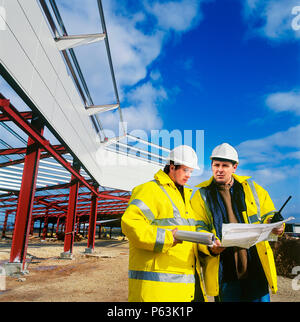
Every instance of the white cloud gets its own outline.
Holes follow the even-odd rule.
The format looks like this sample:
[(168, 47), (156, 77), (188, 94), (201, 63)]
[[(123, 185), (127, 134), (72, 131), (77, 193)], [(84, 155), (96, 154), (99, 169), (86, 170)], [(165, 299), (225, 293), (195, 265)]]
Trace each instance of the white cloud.
[(182, 0), (180, 1), (170, 1), (161, 3), (157, 1), (155, 3), (151, 2), (150, 4), (146, 3), (146, 7), (147, 11), (151, 13), (156, 17), (158, 26), (159, 27), (165, 30), (173, 30), (179, 32), (186, 31), (195, 25), (202, 17), (200, 10), (200, 1), (196, 0)]
[(124, 109), (124, 120), (131, 124), (131, 127), (148, 130), (153, 129), (158, 129), (162, 127), (163, 122), (159, 115), (158, 108), (159, 103), (165, 101), (168, 97), (166, 92), (163, 87), (155, 87), (152, 83), (148, 82), (128, 93), (128, 97), (133, 106)]
[(270, 164), (277, 164), (281, 161), (299, 155), (297, 154), (292, 154), (296, 152), (300, 149), (300, 125), (292, 127), (285, 131), (277, 132), (271, 135), (264, 138), (252, 140), (248, 140), (243, 142), (237, 146), (238, 153), (241, 160), (241, 164), (259, 164), (263, 163)]
[(280, 92), (274, 93), (269, 95), (266, 100), (266, 104), (268, 107), (276, 112), (280, 112), (287, 111), (293, 112), (297, 115), (300, 115), (300, 90), (293, 90), (289, 92)]
[(245, 176), (249, 176), (259, 184), (263, 185), (264, 186), (276, 183), (280, 181), (284, 181), (287, 177), (292, 168), (293, 167), (273, 167), (267, 166), (269, 167), (260, 168), (252, 170), (247, 169), (247, 170), (243, 169), (242, 167), (238, 167), (237, 170), (237, 174), (240, 175)]
[[(300, 124), (299, 124), (284, 131), (280, 131), (261, 139), (249, 140), (243, 142), (237, 146), (241, 160), (245, 163), (251, 163), (255, 164), (259, 163), (276, 164), (284, 160), (290, 159), (291, 160), (299, 160), (300, 156)], [(300, 116), (300, 90), (293, 90), (289, 92), (280, 92), (269, 94), (266, 99), (265, 103), (272, 111), (279, 112), (288, 111)]]
[(299, 160), (300, 158), (300, 125), (293, 127), (291, 127), (285, 131), (281, 131), (260, 139), (250, 140), (245, 141), (239, 144), (236, 148), (239, 154), (240, 162), (238, 169), (237, 174), (251, 176), (255, 181), (263, 186), (269, 186), (270, 191), (276, 191), (276, 195), (281, 193), (277, 191), (273, 185), (279, 183), (284, 191), (288, 191), (290, 182), (292, 178), (299, 178), (300, 168)]
[[(158, 56), (161, 51), (163, 40), (163, 35), (160, 31), (148, 35), (138, 28), (136, 24), (143, 19), (140, 13), (132, 14), (128, 12), (118, 10), (118, 1), (103, 1), (104, 11), (109, 41), (115, 74), (121, 95), (124, 87), (134, 85), (146, 77), (148, 67)], [(114, 97), (114, 93), (104, 41), (76, 48), (75, 51), (93, 98), (100, 104), (112, 103)], [(80, 34), (102, 32), (101, 24), (97, 6), (89, 2), (87, 6), (82, 6), (82, 1), (74, 0), (71, 7), (64, 6), (60, 7), (62, 16), (69, 34)], [(57, 3), (65, 3), (65, 1), (61, 1)]]
[(115, 17), (111, 12), (111, 19), (109, 25), (109, 32), (112, 55), (117, 79), (120, 87), (127, 86), (131, 86), (135, 84), (146, 77), (147, 73), (147, 69), (152, 62), (157, 58), (161, 51), (164, 36), (160, 31), (150, 35), (145, 34), (135, 26), (129, 18), (121, 17), (123, 18)]
[(162, 80), (162, 76), (159, 70), (152, 70), (150, 73), (150, 78), (154, 81), (158, 81)]
[(300, 151), (294, 151), (296, 152), (292, 152), (288, 153), (288, 156), (286, 157), (293, 159), (300, 160)]
[[(116, 0), (103, 1), (104, 12), (112, 57), (124, 120), (128, 122), (128, 127), (151, 128), (156, 129), (162, 126), (163, 122), (159, 115), (159, 103), (163, 102), (167, 91), (164, 87), (159, 69), (151, 73), (150, 66), (160, 55), (166, 42), (175, 34), (181, 34), (196, 26), (201, 17), (200, 6), (201, 0), (162, 1), (140, 2), (138, 6), (128, 8), (126, 2), (121, 3)], [(76, 49), (76, 53), (91, 93), (95, 104), (115, 103), (115, 97), (103, 42), (98, 44), (93, 44)], [(60, 7), (62, 16), (66, 23), (68, 34), (93, 33), (102, 31), (97, 6), (90, 4), (82, 6), (82, 1), (78, 0), (72, 1), (72, 7), (67, 0), (61, 0), (57, 3), (65, 5)], [(105, 128), (111, 126), (115, 129), (118, 120), (117, 113), (107, 113), (98, 115)], [(123, 101), (129, 102), (130, 106), (124, 106)], [(144, 98), (136, 99), (141, 92)], [(148, 74), (150, 75), (150, 80), (145, 81)], [(159, 79), (160, 87), (156, 84)]]
[(282, 40), (300, 38), (300, 32), (295, 31), (291, 26), (293, 18), (296, 16), (292, 14), (292, 8), (300, 4), (298, 0), (241, 0), (244, 6), (244, 16), (249, 26), (249, 30), (255, 34), (258, 34), (264, 37), (275, 40)]
[[(162, 102), (166, 100), (168, 96), (164, 88), (159, 86), (155, 86), (152, 82), (148, 82), (143, 84), (128, 92), (127, 98), (131, 105), (122, 109), (123, 113), (123, 118), (126, 123), (127, 121), (128, 131), (131, 131), (137, 129), (149, 130), (154, 129), (159, 129), (162, 127), (163, 123), (158, 111), (158, 105)], [(111, 114), (107, 113), (103, 115), (102, 120), (105, 128), (118, 128), (117, 119)]]

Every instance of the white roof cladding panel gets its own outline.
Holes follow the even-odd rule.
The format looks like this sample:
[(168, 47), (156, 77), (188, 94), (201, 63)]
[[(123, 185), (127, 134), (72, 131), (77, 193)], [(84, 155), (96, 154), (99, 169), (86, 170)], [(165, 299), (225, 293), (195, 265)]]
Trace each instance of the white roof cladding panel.
[[(94, 178), (100, 185), (117, 189), (130, 190), (135, 186), (153, 178), (153, 175), (160, 167), (143, 160), (139, 160), (109, 151), (104, 157), (98, 158), (99, 144), (96, 133), (83, 103), (67, 70), (61, 54), (58, 49), (38, 4), (36, 0), (4, 0), (2, 4), (6, 13), (6, 29), (0, 31), (0, 61), (6, 70), (49, 123), (55, 131), (64, 141)], [(111, 162), (118, 157), (119, 163)]]

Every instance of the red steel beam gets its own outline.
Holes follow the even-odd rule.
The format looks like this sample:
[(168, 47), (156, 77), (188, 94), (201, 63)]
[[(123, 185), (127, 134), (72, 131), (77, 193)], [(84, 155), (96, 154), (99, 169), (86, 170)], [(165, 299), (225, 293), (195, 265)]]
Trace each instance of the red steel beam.
[[(0, 155), (20, 154), (24, 154), (26, 150), (26, 148), (18, 148), (14, 149), (6, 149), (0, 150)], [(6, 162), (0, 163), (0, 168), (2, 168), (7, 167), (12, 165), (24, 163), (24, 158), (19, 158), (21, 159), (11, 160)], [(56, 151), (62, 154), (64, 154), (68, 152), (66, 148), (60, 145), (53, 145)], [(51, 153), (45, 152), (44, 153), (40, 155), (40, 159), (42, 159), (52, 157)], [(44, 149), (41, 149), (41, 153), (43, 150)]]
[[(0, 115), (0, 120), (5, 121), (11, 120), (21, 128), (29, 136), (28, 141), (28, 147), (30, 142), (36, 146), (39, 158), (37, 160), (45, 156), (52, 156), (66, 169), (72, 174), (72, 178), (71, 182), (67, 184), (63, 184), (53, 187), (55, 189), (59, 187), (65, 188), (71, 185), (69, 204), (71, 199), (73, 207), (69, 207), (69, 213), (75, 213), (69, 218), (74, 220), (77, 206), (78, 189), (81, 184), (85, 186), (96, 196), (96, 195), (102, 199), (117, 200), (128, 202), (130, 196), (116, 196), (111, 193), (126, 193), (126, 191), (118, 190), (99, 192), (90, 184), (90, 180), (85, 180), (74, 167), (71, 166), (60, 154), (66, 151), (65, 147), (61, 146), (53, 146), (43, 137), (42, 132), (36, 129), (26, 120), (32, 117), (31, 112), (27, 114), (18, 112), (8, 101), (10, 100), (0, 99), (0, 109), (4, 114)], [(32, 215), (32, 199), (25, 205), (30, 207), (27, 218), (23, 215), (21, 220), (22, 224), (18, 224), (17, 219), (15, 223), (19, 230), (24, 230), (24, 239), (20, 238), (15, 238), (13, 242), (10, 261), (15, 261), (19, 258), (25, 264), (26, 253), (28, 237), (28, 230), (30, 226), (30, 222)], [(55, 212), (62, 211), (67, 206), (57, 205), (65, 201), (59, 200), (52, 202), (38, 200), (38, 198), (49, 198), (49, 196), (45, 196), (34, 199), (35, 203), (53, 207)], [(66, 235), (65, 251), (72, 251), (74, 236), (74, 227), (68, 230), (71, 233)], [(15, 154), (24, 154), (25, 149), (20, 148), (18, 149), (6, 149), (0, 150), (0, 155)], [(35, 189), (36, 174), (34, 180), (32, 180), (32, 189), (25, 189), (30, 192), (29, 195), (34, 198), (34, 191), (51, 189), (51, 187), (46, 187), (46, 189)], [(79, 209), (78, 213), (83, 214), (90, 210), (93, 214), (93, 206)], [(112, 209), (109, 211), (104, 211), (107, 214), (120, 214), (123, 212)], [(19, 196), (18, 209), (20, 209), (22, 186)], [(54, 213), (50, 216), (59, 217), (63, 214)], [(27, 163), (25, 159), (13, 161), (11, 162), (23, 162)], [(104, 209), (99, 211), (96, 210), (96, 214), (103, 213)], [(29, 180), (22, 180), (22, 184), (26, 181), (28, 185)], [(57, 198), (57, 194), (50, 197)], [(46, 151), (42, 156), (41, 151)], [(24, 166), (23, 176), (26, 171)], [(38, 162), (35, 162), (36, 170)], [(73, 193), (74, 187), (77, 193)], [(22, 211), (17, 209), (18, 214)], [(68, 229), (69, 228), (72, 222), (71, 219)], [(22, 236), (22, 233), (16, 235)], [(73, 194), (75, 197), (70, 198)], [(111, 209), (116, 207), (115, 204)], [(88, 243), (91, 245), (92, 241)], [(35, 207), (34, 209), (39, 209)]]
[(5, 235), (7, 226), (8, 216), (11, 212), (11, 210), (6, 210), (5, 213), (5, 219), (3, 224), (2, 233), (2, 234), (1, 238), (5, 238)]
[(4, 149), (0, 149), (0, 155), (4, 155), (19, 154), (25, 154), (26, 152), (26, 147), (22, 148), (12, 148)]
[(56, 234), (58, 233), (60, 222), (60, 218), (62, 217), (58, 216), (57, 215), (56, 229)]
[(46, 215), (44, 218), (44, 224), (42, 234), (42, 240), (45, 240), (47, 235), (48, 225), (48, 219), (49, 217), (47, 216), (47, 212)]
[[(24, 119), (28, 120), (32, 119), (32, 113), (31, 111), (29, 112), (20, 112), (20, 113)], [(0, 122), (11, 121), (11, 119), (7, 116), (3, 114), (1, 114), (0, 117)]]
[(101, 194), (102, 195), (113, 193), (122, 193), (127, 192), (123, 190), (119, 190), (115, 189), (116, 190), (102, 191)]
[(127, 201), (131, 198), (129, 196), (123, 197), (111, 195), (105, 194), (100, 193), (99, 196), (102, 199), (108, 199), (119, 200), (129, 202)]
[[(14, 148), (0, 149), (0, 155), (4, 155), (21, 154), (25, 154), (27, 148), (25, 147), (21, 147), (23, 148)], [(53, 145), (53, 148), (58, 152), (62, 152), (66, 153), (67, 152), (65, 147), (61, 145)], [(45, 151), (43, 150), (45, 149), (41, 149), (41, 152)]]
[(42, 134), (41, 134), (33, 128), (11, 104), (7, 103), (9, 100), (0, 99), (0, 110), (5, 114), (33, 140), (38, 143), (48, 152), (68, 171), (92, 192), (95, 194), (99, 194), (95, 190), (93, 186), (86, 181), (69, 163), (69, 162), (62, 157), (53, 147), (48, 140), (45, 139)]
[[(93, 194), (91, 197), (91, 207), (89, 219), (89, 223), (88, 240), (87, 247), (90, 251), (94, 251), (95, 240), (96, 226), (97, 214), (98, 196)], [(98, 191), (98, 187), (94, 187), (97, 189)]]
[(42, 191), (53, 190), (66, 189), (70, 187), (72, 183), (73, 182), (70, 182), (66, 183), (59, 184), (43, 187), (37, 188), (36, 192), (37, 191)]
[(29, 233), (32, 237), (34, 231), (34, 227), (35, 219), (32, 215), (30, 229)]
[[(28, 137), (28, 142), (26, 155), (25, 159), (20, 192), (19, 194), (17, 210), (15, 220), (15, 225), (12, 242), (10, 257), (10, 262), (18, 262), (22, 263), (22, 269), (24, 269), (26, 256), (31, 219), (36, 185), (40, 152), (40, 146), (30, 137)], [(31, 126), (37, 132), (43, 133), (44, 126), (39, 118), (33, 118)], [(1, 103), (5, 108), (9, 107), (9, 101), (3, 102), (3, 99)]]
[[(58, 210), (58, 211), (67, 212), (67, 205), (68, 199), (64, 200), (58, 199), (64, 197), (69, 197), (69, 194), (64, 194), (62, 195), (55, 195), (35, 196), (34, 201), (34, 206), (33, 211), (42, 210), (46, 208), (41, 205)], [(98, 197), (98, 205), (101, 206), (101, 209), (107, 209), (115, 207), (127, 207), (127, 201), (121, 201), (117, 200), (115, 201), (111, 200), (107, 201), (101, 201)], [(90, 202), (85, 198), (81, 197), (84, 196), (90, 195), (90, 192), (85, 192), (83, 193), (78, 193), (78, 202), (77, 209), (78, 211), (85, 208), (90, 210)], [(9, 208), (13, 206), (12, 202), (17, 202), (17, 197), (10, 197), (1, 199), (1, 203), (10, 202), (2, 205), (1, 208)]]
[[(0, 168), (4, 168), (10, 166), (18, 164), (20, 164), (24, 163), (24, 158), (19, 158), (21, 159), (11, 160), (6, 162), (0, 163)], [(51, 157), (53, 156), (49, 153), (43, 153), (42, 155), (41, 153), (40, 159), (42, 159)], [(65, 153), (67, 153), (66, 151)]]
[(49, 208), (53, 208), (59, 211), (66, 212), (66, 207), (61, 206), (57, 206), (56, 204), (49, 202), (48, 202), (44, 200), (40, 200), (39, 203), (48, 207)]
[[(74, 239), (74, 232), (76, 216), (76, 212), (78, 197), (79, 183), (78, 179), (77, 181), (75, 177), (72, 173), (71, 181), (74, 181), (70, 188), (69, 198), (68, 211), (66, 219), (66, 226), (64, 244), (64, 253), (67, 253), (72, 254)], [(80, 167), (78, 163), (74, 161), (74, 166), (79, 172), (80, 168)]]

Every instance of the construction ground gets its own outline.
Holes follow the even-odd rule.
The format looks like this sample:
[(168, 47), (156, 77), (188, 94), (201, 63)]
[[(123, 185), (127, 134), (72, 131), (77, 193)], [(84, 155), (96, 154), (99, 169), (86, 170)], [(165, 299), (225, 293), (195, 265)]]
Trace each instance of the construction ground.
[[(28, 268), (29, 274), (17, 277), (6, 277), (6, 291), (0, 291), (0, 302), (14, 301), (23, 302), (80, 302), (127, 302), (128, 278), (127, 279), (129, 251), (128, 241), (120, 239), (119, 240), (109, 239), (97, 239), (95, 243), (95, 252), (90, 255), (84, 253), (86, 246), (86, 239), (75, 243), (73, 252), (74, 256), (72, 260), (59, 259), (59, 255), (63, 250), (63, 241), (48, 238), (42, 243), (38, 237), (33, 237), (29, 240), (28, 251)], [(278, 293), (271, 296), (271, 302), (296, 302), (300, 301), (300, 285), (299, 281), (294, 281), (294, 285), (298, 286), (298, 290), (293, 290), (292, 284), (294, 276), (278, 276)], [(0, 265), (9, 259), (11, 240), (0, 240)], [(282, 255), (281, 260), (283, 266), (287, 266)], [(299, 238), (296, 245), (299, 246)], [(209, 301), (214, 301), (210, 297)], [(277, 268), (280, 272), (281, 267)]]

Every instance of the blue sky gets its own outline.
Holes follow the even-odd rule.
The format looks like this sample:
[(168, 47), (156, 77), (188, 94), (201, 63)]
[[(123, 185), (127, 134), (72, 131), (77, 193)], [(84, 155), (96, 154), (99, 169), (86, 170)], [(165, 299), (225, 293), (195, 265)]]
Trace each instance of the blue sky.
[[(291, 23), (296, 16), (291, 13), (293, 7), (300, 4), (297, 0), (226, 0), (136, 1), (114, 1), (103, 0), (106, 21), (124, 118), (130, 131), (136, 127), (149, 131), (155, 129), (178, 130), (204, 130), (204, 151), (205, 169), (201, 177), (193, 177), (191, 183), (195, 184), (211, 177), (209, 157), (213, 147), (223, 142), (231, 143), (238, 150), (241, 161), (237, 173), (250, 176), (268, 190), (278, 209), (289, 195), (293, 196), (285, 211), (285, 216), (294, 214), (300, 222), (300, 175), (300, 124), (299, 120), (300, 114), (300, 32), (292, 28)], [(72, 1), (72, 9), (66, 1), (58, 1), (67, 29), (73, 32), (95, 32), (97, 13), (93, 1), (86, 1), (87, 5), (78, 13), (80, 3)], [(96, 69), (91, 57), (92, 45), (75, 51), (92, 79), (88, 82), (96, 97), (105, 102), (113, 99), (112, 89), (107, 86), (109, 77), (102, 66)], [(115, 114), (107, 115), (103, 120), (106, 127), (113, 127)]]
[[(300, 222), (300, 62), (300, 30), (294, 30), (291, 25), (296, 16), (292, 14), (292, 8), (300, 4), (298, 0), (142, 0), (102, 0), (116, 77), (124, 119), (128, 122), (128, 130), (141, 129), (148, 131), (155, 130), (204, 130), (204, 151), (205, 169), (201, 176), (191, 178), (192, 185), (207, 179), (211, 176), (209, 156), (214, 146), (226, 141), (238, 150), (241, 161), (236, 174), (248, 175), (268, 190), (277, 208), (292, 194), (292, 199), (286, 208), (284, 215), (295, 215)], [(96, 104), (114, 103), (114, 96), (103, 45), (92, 44), (75, 50), (92, 95)], [(98, 10), (95, 0), (80, 1), (56, 0), (69, 34), (97, 33), (101, 31)], [(116, 128), (117, 114), (108, 112), (102, 118), (105, 128)]]

